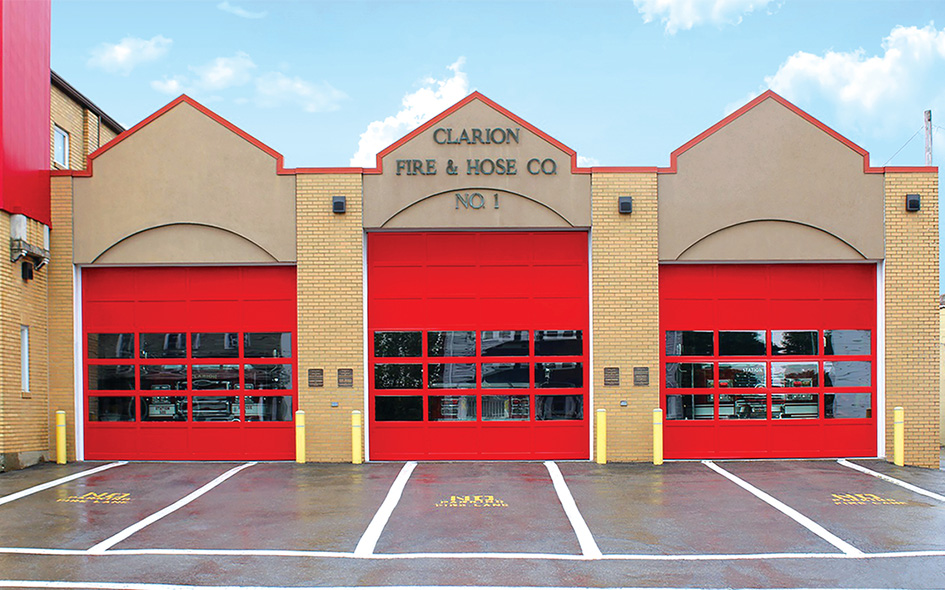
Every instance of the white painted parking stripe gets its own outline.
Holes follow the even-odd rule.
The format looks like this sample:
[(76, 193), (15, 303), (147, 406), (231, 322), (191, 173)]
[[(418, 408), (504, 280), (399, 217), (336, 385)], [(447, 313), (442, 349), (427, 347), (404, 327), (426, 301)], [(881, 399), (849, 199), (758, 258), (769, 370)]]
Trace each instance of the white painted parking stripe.
[(94, 554), (101, 554), (116, 544), (126, 539), (135, 533), (186, 505), (219, 485), (240, 471), (258, 463), (249, 462), (229, 470), (185, 497), (144, 519), (128, 527), (120, 532), (90, 548), (87, 553)]
[(841, 459), (837, 462), (842, 465), (904, 488), (916, 493), (936, 500), (940, 502), (945, 502), (945, 496), (929, 491), (909, 483), (878, 472), (869, 469), (846, 460), (847, 459)]
[(406, 484), (417, 464), (411, 460), (404, 465), (391, 487), (385, 499), (360, 539), (354, 551), (354, 556), (361, 557), (371, 557), (378, 541), (393, 511), (399, 502)]
[(127, 462), (115, 462), (88, 470), (76, 473), (42, 484), (0, 498), (0, 505), (49, 489), (68, 482), (113, 468), (127, 464)]
[(864, 555), (862, 551), (836, 536), (817, 523), (763, 491), (723, 469), (711, 461), (702, 461), (702, 463), (711, 469), (780, 511), (829, 543), (840, 549), (843, 553), (853, 557), (860, 557)]
[(586, 559), (600, 559), (602, 554), (590, 530), (577, 507), (572, 495), (556, 463), (549, 461), (544, 463), (551, 477), (555, 490), (576, 535), (583, 555)]

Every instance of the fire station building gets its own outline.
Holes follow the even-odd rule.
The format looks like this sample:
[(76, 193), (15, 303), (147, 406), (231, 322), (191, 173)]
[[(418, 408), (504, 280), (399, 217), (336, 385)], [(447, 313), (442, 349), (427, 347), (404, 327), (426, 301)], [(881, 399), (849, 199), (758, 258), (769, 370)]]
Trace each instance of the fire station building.
[(376, 168), (284, 168), (281, 155), (184, 95), (92, 154), (85, 170), (52, 171), (51, 223), (48, 274), (49, 410), (67, 410), (70, 457), (91, 460), (290, 460), (295, 457), (294, 412), (306, 411), (308, 460), (350, 461), (352, 411), (364, 412), (363, 446), (368, 460), (468, 460), (593, 459), (597, 409), (607, 411), (607, 456), (620, 462), (651, 458), (653, 408), (662, 408), (666, 459), (886, 456), (890, 452), (893, 406), (906, 408), (906, 462), (938, 467), (938, 169), (872, 167), (867, 152), (773, 92), (766, 92), (670, 154), (669, 167), (578, 167), (574, 150), (476, 92), (378, 154)]

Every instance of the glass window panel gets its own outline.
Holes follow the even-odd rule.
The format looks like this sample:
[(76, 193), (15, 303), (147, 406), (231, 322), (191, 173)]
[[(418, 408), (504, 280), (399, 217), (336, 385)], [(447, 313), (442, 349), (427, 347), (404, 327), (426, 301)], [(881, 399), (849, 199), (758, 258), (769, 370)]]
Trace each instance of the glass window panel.
[(244, 333), (244, 357), (249, 358), (292, 358), (291, 343), (291, 332), (259, 332), (257, 333)]
[(485, 388), (529, 388), (529, 364), (525, 363), (482, 363), (482, 382), (481, 386)]
[(135, 365), (88, 365), (88, 386), (89, 390), (131, 390), (135, 389)]
[(535, 388), (576, 388), (583, 387), (583, 363), (559, 362), (561, 363), (535, 363)]
[(666, 395), (666, 420), (710, 420), (714, 418), (714, 399), (713, 395), (701, 394), (687, 394), (683, 395)]
[(476, 412), (476, 400), (475, 396), (429, 396), (428, 401), (428, 417), (429, 421), (474, 421), (477, 419)]
[(720, 395), (719, 408), (719, 419), (759, 419), (763, 420), (767, 418), (767, 396), (763, 394), (735, 393)]
[(93, 334), (91, 333), (87, 335), (87, 341), (88, 347), (87, 358), (92, 359), (129, 359), (134, 357), (134, 335), (131, 333), (107, 334)]
[(293, 411), (293, 398), (290, 396), (246, 396), (244, 399), (244, 413), (246, 421), (251, 422), (288, 422), (293, 421), (294, 416)]
[(464, 357), (475, 356), (476, 352), (476, 333), (473, 331), (432, 331), (427, 333), (428, 341), (428, 356), (433, 357)]
[(871, 344), (871, 330), (824, 330), (825, 342), (824, 355), (869, 355), (872, 353)]
[(442, 363), (442, 364), (429, 364), (428, 384), (429, 388), (434, 389), (459, 388), (476, 388), (476, 367), (475, 363)]
[(525, 395), (484, 395), (482, 398), (482, 420), (487, 421), (514, 421), (529, 420), (530, 416), (529, 396)]
[(540, 421), (549, 420), (583, 420), (583, 395), (535, 395), (535, 408), (536, 420)]
[(239, 421), (240, 414), (239, 401), (239, 397), (235, 396), (194, 396), (192, 400), (193, 408), (193, 421), (198, 422), (206, 421), (210, 422), (221, 421), (228, 421), (232, 422)]
[(719, 387), (737, 388), (746, 387), (766, 387), (766, 368), (765, 363), (719, 363)]
[(665, 336), (665, 351), (666, 356), (713, 356), (713, 332), (709, 331), (666, 331)]
[(141, 377), (140, 390), (183, 390), (187, 389), (187, 378), (184, 365), (140, 365)]
[(418, 357), (422, 356), (422, 343), (421, 332), (417, 331), (409, 332), (374, 332), (374, 351), (375, 357)]
[(141, 421), (187, 421), (187, 415), (188, 399), (184, 396), (150, 396), (152, 397), (141, 397)]
[(828, 361), (824, 363), (825, 382), (825, 386), (830, 387), (867, 387), (871, 386), (871, 362), (867, 361)]
[(779, 394), (771, 394), (771, 410), (773, 419), (819, 419), (819, 404), (820, 398), (819, 394), (814, 393), (806, 394)]
[(423, 421), (423, 396), (377, 396), (374, 398), (375, 416), (375, 421)]
[(719, 334), (719, 352), (720, 356), (762, 356), (766, 355), (765, 331), (721, 331)]
[(772, 344), (772, 355), (808, 355), (812, 356), (818, 354), (818, 331), (794, 331), (774, 330), (771, 332)]
[(772, 387), (819, 387), (819, 370), (817, 362), (803, 363), (785, 363), (775, 362), (771, 364), (772, 382)]
[(135, 398), (123, 396), (117, 397), (95, 396), (88, 397), (89, 421), (94, 422), (133, 422), (136, 420), (135, 413)]
[(186, 357), (186, 334), (182, 333), (143, 333), (139, 335), (140, 358), (182, 358)]
[(374, 367), (374, 383), (375, 389), (422, 389), (422, 376), (423, 372), (421, 364), (391, 364), (377, 363)]
[(540, 356), (581, 356), (583, 353), (583, 332), (580, 330), (535, 330), (535, 355)]
[(262, 390), (279, 390), (292, 389), (292, 365), (275, 364), (271, 365), (261, 364), (248, 365), (244, 367), (244, 379), (245, 389)]
[[(192, 365), (192, 390), (222, 390), (239, 389), (239, 365), (234, 365), (215, 364), (213, 365)], [(281, 367), (285, 365), (256, 365), (256, 367)], [(275, 389), (271, 387), (268, 389)]]
[(195, 333), (191, 335), (191, 344), (192, 356), (195, 358), (234, 358), (239, 356), (239, 334), (234, 332), (232, 333)]
[(665, 386), (668, 388), (709, 388), (714, 387), (713, 364), (709, 363), (666, 363), (666, 377)]
[(482, 356), (528, 356), (529, 352), (529, 331), (483, 331), (481, 336)]
[(835, 419), (871, 418), (872, 414), (871, 401), (872, 397), (872, 393), (838, 393), (834, 394), (824, 394), (824, 412), (825, 418)]

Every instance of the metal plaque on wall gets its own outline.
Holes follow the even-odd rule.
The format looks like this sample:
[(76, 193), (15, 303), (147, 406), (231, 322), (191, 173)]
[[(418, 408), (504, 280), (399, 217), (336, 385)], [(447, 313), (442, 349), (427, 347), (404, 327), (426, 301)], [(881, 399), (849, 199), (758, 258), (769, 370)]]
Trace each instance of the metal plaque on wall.
[(353, 387), (353, 369), (338, 369), (338, 373), (337, 377), (338, 383), (338, 387), (343, 388), (349, 388)]
[(633, 367), (633, 386), (649, 386), (649, 371), (648, 367)]
[(620, 382), (619, 367), (604, 367), (604, 386), (619, 386)]
[(324, 373), (323, 369), (308, 369), (308, 386), (313, 388), (318, 387), (324, 387)]

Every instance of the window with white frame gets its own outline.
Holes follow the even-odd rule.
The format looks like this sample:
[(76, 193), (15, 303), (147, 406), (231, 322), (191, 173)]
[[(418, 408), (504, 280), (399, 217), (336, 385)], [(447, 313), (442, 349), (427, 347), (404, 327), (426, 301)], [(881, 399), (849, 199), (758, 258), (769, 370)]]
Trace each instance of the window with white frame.
[(53, 160), (55, 164), (67, 168), (69, 167), (69, 155), (70, 151), (69, 144), (69, 133), (54, 124), (53, 128), (54, 134), (54, 141)]

